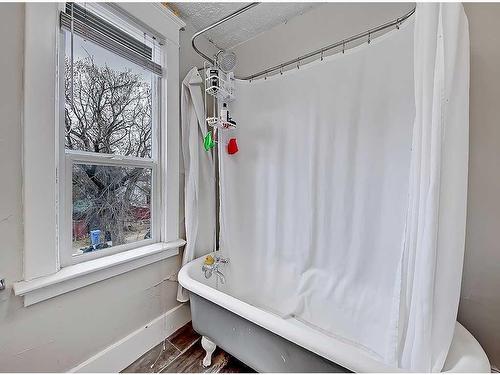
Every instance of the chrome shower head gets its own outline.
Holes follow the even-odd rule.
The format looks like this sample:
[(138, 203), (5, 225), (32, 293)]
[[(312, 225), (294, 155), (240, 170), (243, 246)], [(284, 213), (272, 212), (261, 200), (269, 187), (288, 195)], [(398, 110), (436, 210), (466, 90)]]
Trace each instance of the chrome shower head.
[(234, 52), (221, 50), (215, 56), (216, 63), (219, 68), (226, 73), (232, 71), (236, 64), (236, 55)]

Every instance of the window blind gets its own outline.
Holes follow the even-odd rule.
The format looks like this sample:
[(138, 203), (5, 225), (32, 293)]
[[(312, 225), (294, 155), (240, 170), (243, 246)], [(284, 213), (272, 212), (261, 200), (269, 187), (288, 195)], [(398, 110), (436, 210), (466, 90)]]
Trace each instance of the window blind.
[(60, 23), (61, 27), (70, 31), (73, 19), (73, 32), (118, 55), (129, 60), (138, 65), (160, 76), (162, 73), (162, 66), (153, 61), (153, 52), (151, 47), (133, 37), (85, 8), (74, 3), (66, 3), (65, 11), (60, 13)]

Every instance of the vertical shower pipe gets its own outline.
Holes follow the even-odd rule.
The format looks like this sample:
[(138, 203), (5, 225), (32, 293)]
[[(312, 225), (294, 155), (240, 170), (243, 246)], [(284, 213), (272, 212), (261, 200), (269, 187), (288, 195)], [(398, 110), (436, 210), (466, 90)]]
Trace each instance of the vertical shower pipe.
[[(216, 142), (216, 145), (213, 149), (214, 177), (214, 191), (215, 199), (214, 203), (215, 207), (215, 224), (214, 247), (214, 254), (217, 260), (217, 253), (220, 249), (219, 238), (220, 225), (219, 224), (220, 216), (219, 218), (220, 201), (218, 191), (219, 193), (219, 162), (218, 158), (219, 154), (219, 149), (220, 135), (217, 126), (213, 126), (213, 134), (214, 142)], [(218, 118), (219, 109), (218, 96), (212, 96), (212, 102), (213, 117)], [(219, 281), (216, 275), (216, 288), (218, 289), (219, 285)], [(216, 68), (216, 60), (214, 56), (214, 62), (213, 64)], [(218, 120), (216, 124), (218, 125)], [(220, 74), (217, 75), (220, 77)], [(220, 80), (219, 83), (220, 86)]]
[[(206, 71), (211, 68), (207, 65), (207, 61), (204, 61), (202, 80), (203, 93), (204, 97), (204, 126), (207, 130), (207, 136), (208, 132), (212, 131), (209, 127), (207, 120), (208, 117), (215, 117), (215, 96), (212, 105), (212, 116), (209, 116), (208, 110), (207, 93), (207, 83), (206, 85), (207, 80)], [(214, 236), (213, 249), (214, 255), (215, 257), (218, 245), (217, 234), (218, 230), (217, 225), (218, 218), (217, 207), (217, 163), (215, 157), (217, 151), (215, 146), (212, 151), (212, 158), (214, 165), (214, 186), (215, 200), (214, 204), (215, 208), (215, 221)], [(213, 140), (215, 143), (215, 127), (213, 127)]]
[[(212, 115), (210, 116), (208, 112), (207, 90), (207, 80), (206, 71), (211, 69), (207, 64), (207, 60), (204, 63), (202, 76), (204, 96), (204, 122), (207, 132), (213, 131), (213, 141), (218, 145), (211, 150), (212, 154), (212, 158), (214, 165), (214, 190), (215, 200), (214, 204), (215, 208), (215, 219), (214, 238), (213, 247), (214, 257), (217, 257), (217, 253), (219, 245), (218, 235), (219, 229), (219, 220), (218, 177), (218, 148), (219, 140), (216, 141), (216, 131), (219, 138), (219, 134), (216, 126), (213, 126), (211, 130), (208, 125), (207, 118), (210, 117), (217, 117), (216, 106), (216, 96), (210, 95), (212, 98)], [(218, 279), (216, 276), (216, 288), (218, 288)]]
[[(214, 127), (214, 139), (217, 131), (218, 142), (217, 140), (217, 147), (214, 147), (213, 155), (214, 167), (215, 209), (215, 224), (214, 247), (214, 256), (218, 249), (219, 245), (220, 217), (220, 205), (219, 192), (220, 188), (219, 183), (219, 154), (218, 150), (219, 148), (220, 134)], [(258, 5), (258, 2), (253, 2), (238, 10), (232, 13), (218, 21), (199, 31), (192, 36), (192, 46), (195, 51), (196, 52), (207, 61), (214, 66), (216, 65), (215, 57), (212, 59), (200, 50), (197, 47), (195, 42), (197, 38), (204, 33), (233, 18)], [(213, 96), (213, 116), (218, 118), (219, 102), (217, 96)], [(206, 67), (204, 63), (203, 80), (205, 91), (206, 89)], [(206, 127), (207, 108), (206, 91), (205, 92), (205, 125)]]
[[(215, 225), (214, 248), (214, 256), (218, 250), (220, 243), (219, 244), (220, 221), (220, 204), (219, 193), (220, 189), (219, 172), (219, 147), (220, 135), (218, 130), (214, 127), (214, 139), (216, 131), (218, 139), (216, 148), (215, 146), (213, 151), (214, 171), (215, 205)], [(238, 10), (232, 13), (218, 21), (199, 31), (193, 35), (191, 40), (193, 49), (202, 57), (207, 61), (214, 66), (216, 65), (216, 61), (215, 57), (212, 59), (200, 50), (197, 47), (195, 42), (198, 37), (204, 33), (235, 17), (260, 4), (257, 2), (253, 2)], [(218, 117), (219, 107), (219, 101), (217, 97), (213, 95), (213, 117)], [(206, 91), (206, 66), (204, 65), (203, 80), (204, 84), (204, 88)], [(207, 108), (206, 97), (205, 98), (205, 112), (207, 112)]]
[[(214, 167), (215, 207), (215, 225), (214, 248), (214, 255), (217, 256), (216, 253), (219, 247), (220, 215), (219, 182), (219, 151), (218, 153), (220, 137), (218, 129), (214, 126), (214, 139), (216, 132), (218, 138), (216, 147), (214, 147), (213, 155)], [(209, 57), (198, 49), (195, 43), (197, 37), (204, 33), (233, 18), (258, 5), (258, 2), (254, 2), (249, 4), (218, 21), (199, 31), (192, 36), (192, 47), (197, 53), (214, 66), (216, 65), (216, 60)], [(213, 95), (213, 116), (218, 118), (219, 106), (219, 101), (217, 97)], [(203, 74), (204, 89), (206, 90), (206, 69), (205, 67)], [(205, 113), (207, 107), (206, 98), (205, 96)], [(205, 117), (205, 125), (206, 123), (206, 115)]]

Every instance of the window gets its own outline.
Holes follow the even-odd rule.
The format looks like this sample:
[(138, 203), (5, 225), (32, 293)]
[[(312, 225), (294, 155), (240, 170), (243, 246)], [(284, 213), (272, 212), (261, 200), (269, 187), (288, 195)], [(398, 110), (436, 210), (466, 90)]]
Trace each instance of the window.
[(60, 248), (61, 264), (66, 265), (160, 241), (161, 216), (160, 207), (160, 146), (159, 137), (161, 133), (160, 116), (161, 47), (155, 38), (96, 4), (82, 6), (68, 2), (61, 16), (62, 67), (61, 100), (61, 130), (60, 145), (63, 172), (60, 179), (62, 200), (60, 218)]
[[(177, 255), (185, 241), (179, 238), (179, 31), (185, 24), (160, 3), (87, 3), (73, 6), (73, 58), (94, 56), (95, 66), (109, 64), (121, 57), (124, 66), (142, 74), (142, 81), (151, 91), (151, 137), (150, 156), (144, 157), (118, 151), (120, 140), (108, 152), (76, 146), (74, 138), (72, 148), (66, 149), (65, 111), (66, 107), (65, 64), (71, 33), (71, 17), (66, 3), (26, 3), (25, 8), (24, 53), (23, 76), (24, 84), (23, 107), (23, 233), (24, 240), (23, 280), (13, 284), (15, 296), (23, 296), (25, 307), (33, 304)], [(125, 218), (112, 219), (124, 223), (122, 243), (108, 241), (112, 230), (105, 228), (93, 239), (110, 246), (73, 256), (73, 174), (79, 175), (80, 185), (84, 185), (88, 174), (81, 170), (81, 166), (95, 166), (95, 174), (103, 173), (116, 184), (119, 180), (121, 188), (115, 191), (115, 198), (125, 202), (124, 197), (129, 197), (129, 207), (140, 207), (124, 210)], [(74, 192), (79, 198), (85, 195), (85, 199), (75, 199), (75, 220), (93, 215), (88, 209), (90, 200), (100, 196), (87, 185), (83, 190)], [(136, 128), (128, 128), (121, 136), (135, 140)], [(79, 241), (85, 237), (82, 223), (75, 225)], [(79, 42), (89, 53), (74, 50)], [(109, 52), (114, 59), (108, 62), (103, 55)], [(123, 177), (126, 173), (129, 178), (126, 184)], [(148, 225), (151, 231), (148, 236), (145, 229)], [(99, 27), (105, 34), (90, 26)], [(85, 246), (78, 244), (78, 251)], [(168, 66), (168, 76), (164, 74)]]

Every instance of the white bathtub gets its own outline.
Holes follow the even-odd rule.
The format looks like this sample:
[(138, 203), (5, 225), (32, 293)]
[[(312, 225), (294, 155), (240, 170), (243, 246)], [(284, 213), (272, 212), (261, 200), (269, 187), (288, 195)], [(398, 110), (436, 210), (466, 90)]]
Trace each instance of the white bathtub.
[[(265, 372), (290, 372), (296, 369), (303, 372), (340, 371), (347, 369), (354, 372), (401, 372), (401, 369), (390, 367), (370, 357), (362, 350), (350, 344), (317, 331), (295, 319), (284, 319), (272, 313), (251, 305), (230, 295), (230, 285), (223, 285), (216, 289), (214, 276), (207, 280), (201, 270), (204, 257), (192, 261), (184, 266), (179, 273), (179, 281), (182, 286), (190, 291), (192, 297), (193, 325), (200, 334), (207, 336), (216, 344), (258, 371)], [(477, 341), (464, 327), (457, 322), (453, 341), (444, 367), (443, 372), (490, 372), (490, 365), (486, 355)], [(321, 363), (319, 356), (329, 361), (316, 365), (317, 357)], [(267, 331), (270, 337), (263, 337)]]

